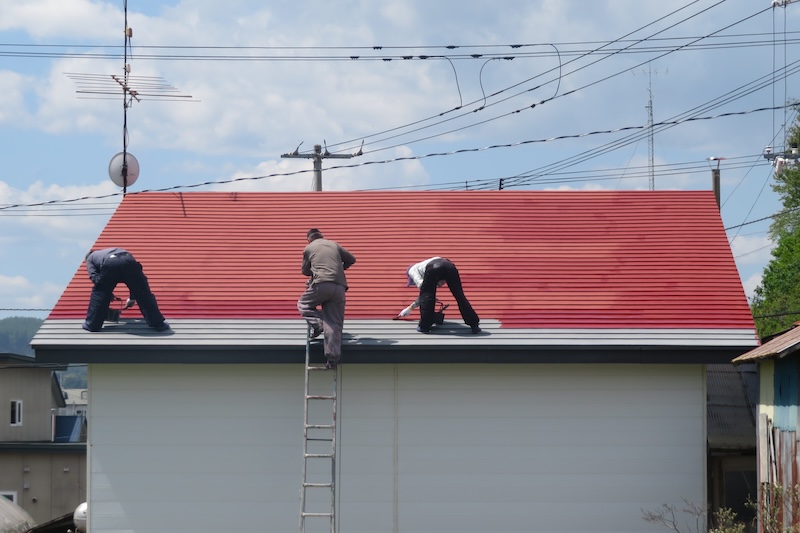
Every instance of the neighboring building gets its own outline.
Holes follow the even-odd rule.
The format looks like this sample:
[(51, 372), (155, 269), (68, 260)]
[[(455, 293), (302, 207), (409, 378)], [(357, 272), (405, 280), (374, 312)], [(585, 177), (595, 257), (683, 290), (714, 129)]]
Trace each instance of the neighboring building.
[[(96, 334), (81, 330), (91, 286), (82, 264), (32, 342), (38, 362), (89, 364), (89, 528), (92, 533), (128, 531), (288, 531), (297, 529), (302, 462), (305, 325), (298, 315), (295, 302), (305, 287), (300, 267), (307, 228), (316, 227), (354, 253), (358, 262), (346, 273), (350, 284), (339, 392), (336, 512), (340, 531), (653, 531), (641, 512), (667, 505), (708, 504), (707, 364), (725, 364), (757, 345), (755, 329), (712, 191), (655, 191), (617, 192), (468, 191), (401, 193), (142, 193), (126, 195), (94, 247), (122, 246), (139, 259), (173, 331), (159, 334), (146, 327), (135, 309)], [(467, 296), (481, 317), (482, 335), (472, 335), (452, 305), (443, 324), (428, 335), (416, 333), (414, 320), (392, 320), (417, 294), (406, 286), (406, 267), (436, 254), (452, 259), (459, 269)], [(312, 358), (322, 361), (321, 345), (312, 343)], [(452, 304), (450, 293), (442, 287), (438, 298)]]
[(88, 406), (88, 389), (63, 389), (64, 393), (65, 406), (59, 414), (69, 416), (86, 417)]
[[(798, 441), (798, 416), (800, 401), (798, 382), (800, 375), (800, 365), (798, 359), (800, 343), (800, 321), (787, 331), (765, 338), (760, 346), (733, 360), (735, 364), (758, 363), (759, 389), (757, 443), (757, 471), (759, 487), (769, 486), (779, 486), (789, 491), (800, 484)], [(799, 500), (792, 505), (784, 506), (780, 518), (787, 530), (796, 530), (800, 525)], [(759, 502), (763, 507), (763, 497)]]
[(748, 504), (757, 500), (758, 488), (756, 469), (756, 412), (758, 400), (758, 378), (755, 364), (734, 365), (730, 364), (707, 365), (707, 385), (710, 509), (715, 512), (722, 508), (732, 509), (740, 520), (750, 525), (755, 517), (755, 510)]
[(4, 417), (0, 426), (0, 495), (17, 504), (30, 514), (37, 523), (43, 523), (70, 512), (86, 498), (86, 442), (57, 442), (57, 429), (61, 424), (56, 412), (66, 406), (55, 371), (66, 368), (62, 365), (36, 363), (33, 357), (13, 354), (0, 354), (0, 403)]

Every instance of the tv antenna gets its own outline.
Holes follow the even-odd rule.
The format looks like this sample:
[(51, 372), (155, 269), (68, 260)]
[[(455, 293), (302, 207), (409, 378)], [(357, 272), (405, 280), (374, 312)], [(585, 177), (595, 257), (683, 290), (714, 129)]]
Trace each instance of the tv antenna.
[(127, 13), (127, 0), (123, 0), (124, 20), (124, 36), (123, 73), (108, 75), (99, 74), (65, 73), (71, 80), (76, 81), (79, 98), (94, 99), (118, 99), (121, 90), (123, 98), (123, 150), (111, 158), (108, 170), (110, 179), (117, 185), (123, 188), (123, 194), (127, 193), (127, 187), (134, 184), (139, 174), (139, 162), (128, 150), (127, 112), (134, 102), (139, 102), (144, 99), (170, 101), (192, 99), (191, 95), (183, 95), (161, 77), (145, 76), (132, 76), (128, 55), (131, 48), (132, 28), (128, 26)]

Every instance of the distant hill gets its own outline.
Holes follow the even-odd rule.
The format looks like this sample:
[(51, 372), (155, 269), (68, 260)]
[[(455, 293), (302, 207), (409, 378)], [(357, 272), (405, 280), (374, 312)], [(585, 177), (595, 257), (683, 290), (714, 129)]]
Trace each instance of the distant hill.
[(22, 355), (33, 355), (34, 352), (30, 345), (31, 340), (40, 327), (43, 322), (42, 319), (30, 317), (10, 317), (8, 318), (0, 319), (0, 352), (11, 353)]
[[(43, 322), (43, 319), (28, 317), (8, 317), (0, 320), (0, 352), (31, 356), (35, 353), (29, 344)], [(67, 370), (57, 372), (63, 388), (70, 388), (83, 389), (87, 388), (87, 370), (86, 365), (71, 365)]]

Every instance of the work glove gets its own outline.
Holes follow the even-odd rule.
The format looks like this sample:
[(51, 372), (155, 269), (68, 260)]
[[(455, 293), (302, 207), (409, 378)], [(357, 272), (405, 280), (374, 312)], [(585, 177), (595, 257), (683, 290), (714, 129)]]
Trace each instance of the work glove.
[(410, 314), (412, 309), (410, 305), (409, 307), (404, 308), (398, 315), (398, 316), (403, 317), (405, 317), (409, 315)]
[(123, 308), (127, 309), (132, 307), (137, 304), (135, 299), (128, 298), (125, 304), (125, 307)]

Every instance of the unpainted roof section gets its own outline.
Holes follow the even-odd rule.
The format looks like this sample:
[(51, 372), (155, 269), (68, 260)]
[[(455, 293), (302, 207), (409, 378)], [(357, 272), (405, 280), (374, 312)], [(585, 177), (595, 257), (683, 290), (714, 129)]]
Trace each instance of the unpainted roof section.
[[(300, 266), (306, 231), (313, 226), (354, 253), (358, 262), (348, 271), (347, 320), (389, 320), (417, 296), (415, 288), (407, 288), (405, 271), (410, 264), (437, 255), (450, 258), (458, 267), (467, 296), (483, 320), (495, 321), (500, 328), (595, 329), (733, 329), (754, 331), (753, 322), (712, 191), (512, 191), (390, 192), (326, 192), (292, 193), (160, 192), (128, 193), (93, 247), (125, 247), (142, 263), (166, 319), (298, 320), (296, 300), (305, 288)], [(81, 319), (85, 315), (91, 284), (81, 263), (47, 320)], [(445, 287), (438, 296), (447, 303), (455, 303)], [(455, 304), (447, 314), (457, 318)]]
[(766, 342), (754, 349), (749, 351), (734, 359), (734, 363), (752, 362), (769, 358), (781, 358), (793, 353), (800, 349), (800, 322), (795, 322), (790, 330), (775, 336)]

